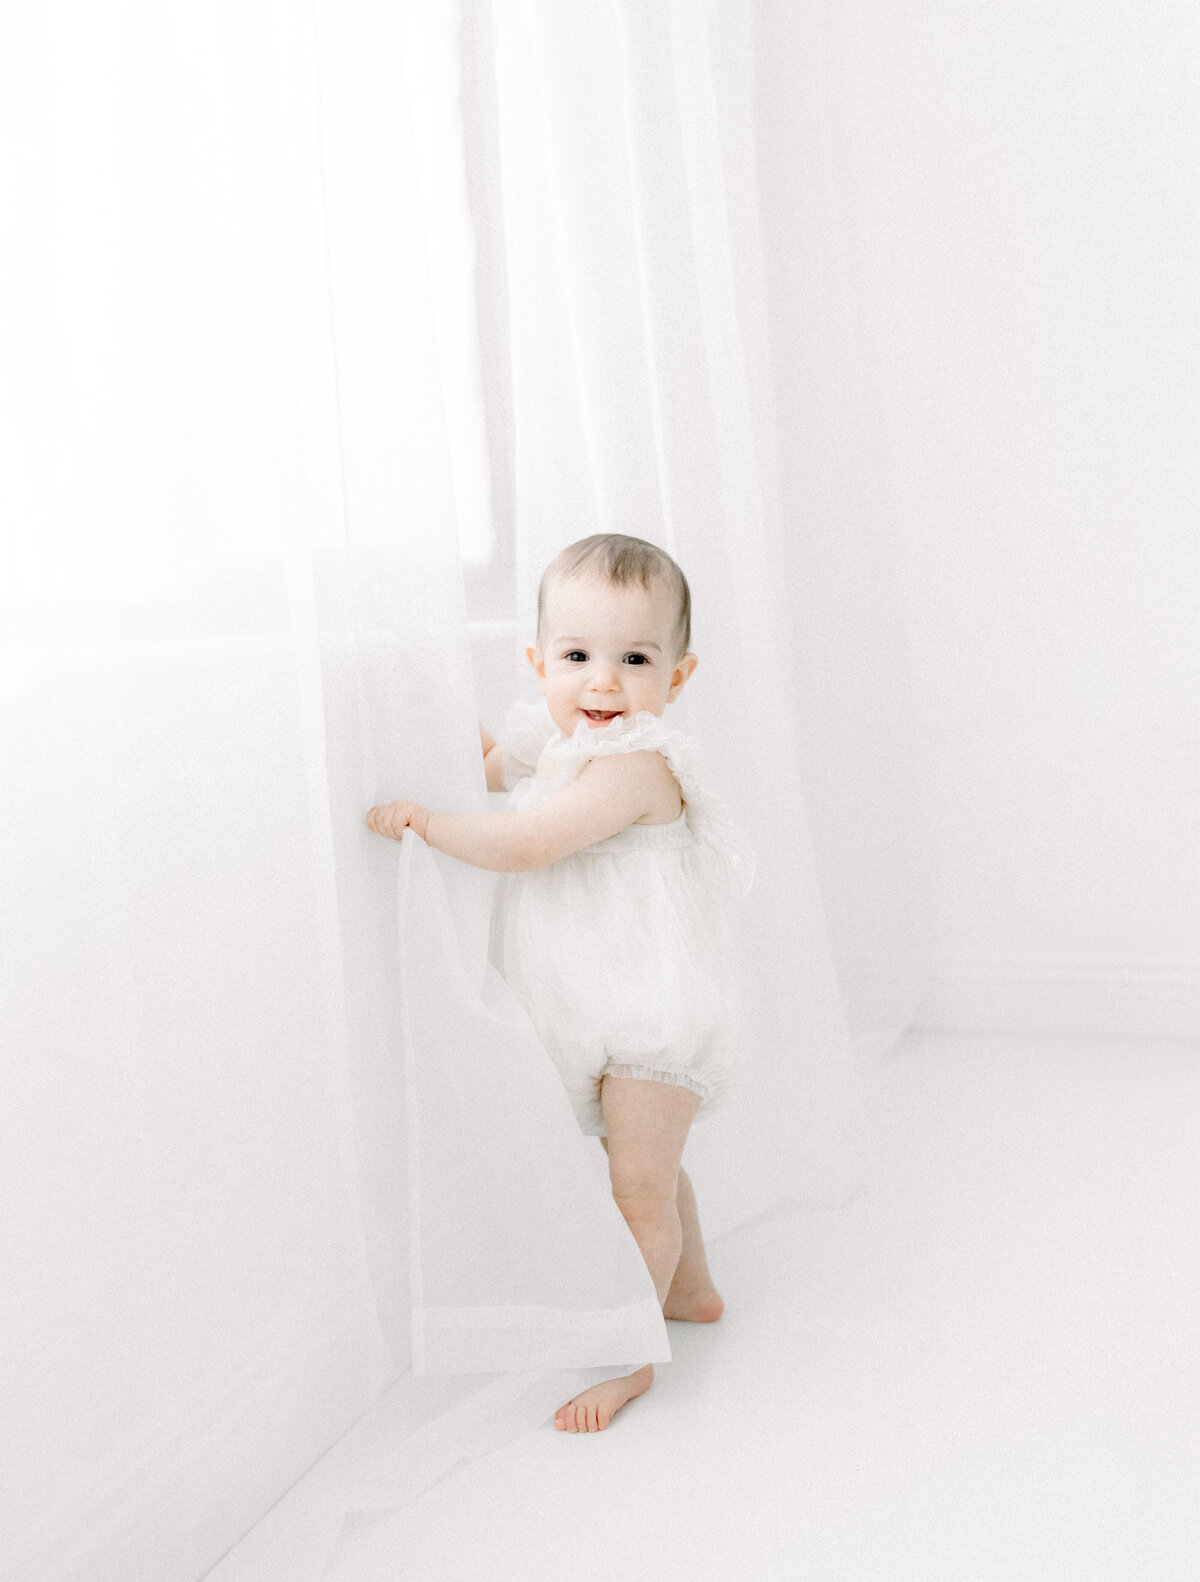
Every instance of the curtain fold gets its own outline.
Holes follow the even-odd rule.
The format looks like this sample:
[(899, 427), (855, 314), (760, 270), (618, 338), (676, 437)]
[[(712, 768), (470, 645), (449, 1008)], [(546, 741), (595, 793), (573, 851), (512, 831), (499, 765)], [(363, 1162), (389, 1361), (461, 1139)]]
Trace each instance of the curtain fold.
[[(496, 972), (461, 934), (439, 869), (452, 865), (409, 833), (404, 838), (400, 867), (398, 960), (407, 1144), (409, 1156), (413, 1366), (418, 1374), (555, 1370), (669, 1360), (670, 1352), (654, 1288), (594, 1157), (597, 1151), (580, 1133), (556, 1071), (532, 1034), (524, 1011)], [(487, 913), (486, 904), (465, 914), (470, 926)]]
[[(457, 423), (458, 451), (451, 443), (444, 412), (465, 405), (459, 346), (446, 353), (446, 325), (466, 310), (466, 269), (440, 269), (440, 260), (470, 253), (459, 129), (452, 115), (457, 37), (450, 10), (397, 15), (374, 0), (347, 5), (317, 5), (321, 150), (347, 543), (371, 556), (349, 590), (351, 632), (371, 634), (376, 651), (356, 656), (355, 673), (365, 704), (366, 741), (374, 747), (373, 780), (335, 820), (347, 839), (342, 867), (350, 872), (367, 805), (406, 793), (448, 811), (486, 810), (455, 510), (455, 485), (482, 424)], [(403, 1061), (402, 1126), (393, 1124), (384, 1147), (406, 1146), (412, 1365), (418, 1374), (635, 1365), (641, 1350), (670, 1355), (648, 1274), (611, 1198), (582, 1165), (583, 1147), (547, 1056), (486, 958), (493, 876), (411, 846), (399, 855), (398, 925), (378, 929), (394, 965), (362, 990), (364, 1001), (380, 1003), (380, 982), (394, 982), (380, 1064)], [(364, 175), (380, 148), (392, 151), (394, 189), (384, 203)], [(337, 764), (329, 793), (335, 800), (356, 782)], [(374, 841), (372, 865), (397, 861), (396, 848)]]
[(536, 578), (558, 548), (592, 531), (629, 532), (659, 542), (678, 558), (693, 587), (698, 671), (672, 714), (702, 741), (712, 782), (746, 826), (760, 855), (759, 877), (742, 915), (745, 1059), (742, 1088), (727, 1117), (697, 1129), (687, 1148), (701, 1178), (705, 1223), (717, 1234), (786, 1197), (835, 1202), (855, 1186), (865, 1138), (858, 1089), (805, 815), (794, 667), (783, 590), (790, 560), (780, 506), (754, 144), (754, 64), (750, 6), (616, 5), (567, 12), (545, 0), (495, 0), (499, 163), (502, 170), (512, 362), (521, 644), (533, 630)]
[(911, 740), (907, 594), (873, 347), (869, 295), (858, 275), (861, 224), (846, 147), (848, 130), (838, 18), (830, 7), (773, 5), (754, 4), (757, 166), (769, 310), (767, 319), (777, 408), (783, 522), (789, 523), (786, 560), (791, 647), (800, 681), (797, 698), (803, 784), (834, 960), (857, 1057), (867, 1065), (894, 1049), (919, 1012), (929, 937), (925, 880), (929, 865), (918, 840), (921, 821)]

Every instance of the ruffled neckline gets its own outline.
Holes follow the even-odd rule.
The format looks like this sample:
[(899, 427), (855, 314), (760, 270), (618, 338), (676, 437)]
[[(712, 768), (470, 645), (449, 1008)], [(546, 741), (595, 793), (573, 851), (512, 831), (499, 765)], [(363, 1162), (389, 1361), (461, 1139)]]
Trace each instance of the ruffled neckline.
[(573, 780), (591, 758), (651, 749), (662, 753), (679, 785), (689, 828), (695, 837), (713, 849), (723, 861), (730, 882), (739, 893), (745, 894), (751, 886), (755, 864), (753, 854), (740, 830), (729, 817), (722, 800), (704, 786), (697, 771), (697, 754), (694, 742), (681, 731), (668, 725), (662, 717), (643, 710), (630, 719), (624, 715), (597, 729), (581, 721), (569, 739), (559, 729), (543, 749), (542, 760), (549, 767), (551, 780), (561, 785)]
[(642, 710), (631, 718), (621, 715), (608, 724), (597, 728), (580, 721), (571, 737), (566, 737), (560, 729), (545, 747), (545, 754), (556, 768), (560, 766), (574, 773), (593, 757), (608, 756), (615, 753), (645, 750), (662, 750), (662, 744), (673, 737), (681, 744), (687, 742), (682, 733), (667, 726), (662, 717)]

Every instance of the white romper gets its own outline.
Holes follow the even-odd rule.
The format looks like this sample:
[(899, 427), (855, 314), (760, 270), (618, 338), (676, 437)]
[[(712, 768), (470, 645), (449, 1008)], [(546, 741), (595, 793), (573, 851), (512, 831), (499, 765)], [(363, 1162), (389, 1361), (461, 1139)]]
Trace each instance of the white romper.
[(648, 711), (594, 730), (582, 722), (570, 740), (557, 731), (544, 705), (518, 705), (509, 714), (501, 747), (510, 809), (530, 809), (563, 789), (592, 757), (643, 750), (661, 751), (678, 783), (684, 806), (678, 820), (664, 824), (636, 824), (542, 869), (503, 876), (498, 890), (496, 943), (499, 969), (525, 1008), (558, 1070), (584, 1133), (605, 1135), (599, 1088), (604, 1075), (645, 1078), (687, 1087), (701, 1098), (700, 1115), (712, 1109), (735, 1064), (728, 906), (732, 892), (748, 890), (754, 861), (714, 797), (696, 779), (691, 741)]

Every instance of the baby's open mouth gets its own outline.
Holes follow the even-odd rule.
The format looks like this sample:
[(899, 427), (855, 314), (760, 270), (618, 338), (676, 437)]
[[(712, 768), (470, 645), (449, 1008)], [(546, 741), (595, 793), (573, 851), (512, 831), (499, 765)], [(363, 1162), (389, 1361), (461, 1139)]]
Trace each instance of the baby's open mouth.
[(623, 712), (619, 710), (610, 711), (590, 710), (585, 710), (582, 711), (588, 719), (601, 723), (606, 723), (617, 717)]

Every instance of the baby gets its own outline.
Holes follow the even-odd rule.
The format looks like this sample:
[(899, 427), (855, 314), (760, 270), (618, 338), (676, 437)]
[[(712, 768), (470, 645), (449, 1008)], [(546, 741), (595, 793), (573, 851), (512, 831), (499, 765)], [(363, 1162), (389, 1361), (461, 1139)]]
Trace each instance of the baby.
[[(537, 643), (526, 650), (547, 706), (522, 722), (514, 710), (512, 739), (499, 744), (481, 732), (488, 788), (513, 791), (507, 810), (470, 816), (433, 812), (408, 800), (371, 808), (366, 821), (373, 831), (398, 840), (408, 826), (436, 850), (505, 875), (498, 897), (503, 974), (522, 1002), (560, 1073), (582, 1129), (603, 1139), (613, 1195), (643, 1254), (666, 1318), (712, 1323), (724, 1308), (709, 1276), (692, 1187), (680, 1163), (688, 1131), (699, 1111), (709, 1108), (730, 1073), (732, 1044), (726, 987), (725, 903), (731, 883), (745, 882), (750, 862), (714, 800), (694, 778), (689, 742), (661, 718), (697, 667), (690, 644), (690, 593), (682, 571), (666, 553), (641, 539), (603, 533), (563, 550), (546, 570), (539, 590)], [(622, 1406), (651, 1386), (654, 1368), (594, 1386), (559, 1408), (554, 1426), (570, 1432), (603, 1430)]]

